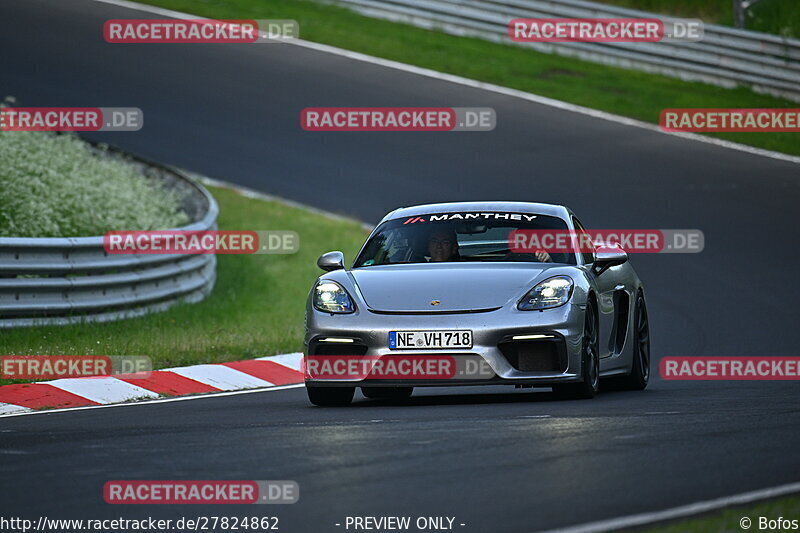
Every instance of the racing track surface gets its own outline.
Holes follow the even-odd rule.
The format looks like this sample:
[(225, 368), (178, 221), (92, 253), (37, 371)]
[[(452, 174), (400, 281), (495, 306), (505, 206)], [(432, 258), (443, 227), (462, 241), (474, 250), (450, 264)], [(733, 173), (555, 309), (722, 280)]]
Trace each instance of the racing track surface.
[[(700, 228), (706, 233), (706, 249), (702, 254), (637, 256), (632, 261), (647, 287), (655, 355), (797, 355), (796, 215), (800, 188), (799, 165), (669, 136), (291, 45), (107, 45), (101, 38), (101, 23), (108, 18), (159, 18), (149, 14), (85, 0), (1, 0), (0, 15), (0, 95), (14, 95), (24, 106), (135, 106), (144, 110), (144, 130), (93, 136), (154, 159), (372, 222), (395, 206), (432, 201), (498, 199), (556, 202), (571, 206), (589, 228)], [(453, 515), (463, 531), (533, 531), (648, 511), (798, 481), (800, 429), (796, 382), (666, 382), (656, 378), (645, 393), (604, 393), (594, 401), (554, 402), (549, 393), (490, 389), (445, 389), (418, 393), (406, 407), (360, 400), (350, 409), (310, 408), (301, 389), (169, 403), (0, 419), (0, 514), (4, 516), (79, 518), (277, 513), (283, 531), (334, 531), (347, 514)], [(109, 479), (177, 479), (297, 479), (302, 499), (295, 506), (233, 508), (117, 507), (103, 504), (100, 488)], [(299, 128), (299, 111), (306, 106), (490, 106), (497, 110), (498, 126), (492, 133), (307, 133)]]

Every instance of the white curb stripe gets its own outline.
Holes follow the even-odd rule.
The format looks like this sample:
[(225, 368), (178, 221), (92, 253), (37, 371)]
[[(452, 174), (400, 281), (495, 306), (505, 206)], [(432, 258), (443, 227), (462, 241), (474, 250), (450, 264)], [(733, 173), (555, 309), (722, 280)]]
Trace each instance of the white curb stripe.
[[(102, 405), (146, 399), (158, 399), (162, 396), (152, 391), (113, 377), (100, 377), (96, 378), (68, 378), (38, 383), (46, 384)], [(159, 372), (171, 372), (213, 387), (223, 391), (234, 391), (270, 387), (275, 387), (275, 384), (222, 364), (202, 364), (186, 367), (162, 369)], [(299, 352), (263, 357), (255, 360), (270, 361), (293, 370), (300, 371), (303, 355)], [(26, 413), (39, 411), (21, 406), (0, 402), (0, 416)]]
[(4, 403), (0, 403), (0, 415), (5, 415), (9, 414), (16, 413), (32, 412), (34, 410), (31, 409), (15, 405)]
[(159, 394), (112, 377), (105, 377), (101, 378), (76, 378), (60, 379), (43, 383), (50, 385), (100, 404), (118, 403), (140, 398), (160, 398)]
[(277, 363), (297, 371), (301, 371), (301, 369), (303, 354), (299, 352), (259, 358), (255, 359), (257, 360), (269, 361)]
[(165, 371), (172, 372), (216, 388), (226, 391), (274, 386), (274, 384), (220, 364), (205, 364), (179, 368), (174, 368), (162, 369)]
[[(686, 139), (714, 145), (774, 159), (800, 164), (800, 157), (697, 134), (681, 132), (665, 132), (657, 125), (611, 113), (597, 110), (518, 90), (470, 79), (433, 70), (384, 59), (323, 44), (297, 39), (290, 39), (274, 46), (285, 44), (298, 46), (355, 60), (474, 88), (521, 99), (555, 108), (586, 115), (596, 118)], [(199, 16), (137, 3), (126, 0), (93, 0), (97, 2), (155, 14), (176, 19), (205, 19)]]
[(218, 398), (247, 394), (256, 393), (274, 392), (292, 389), (304, 388), (305, 384), (293, 384), (260, 389), (255, 389), (225, 392), (216, 392), (170, 398), (164, 398), (134, 402), (100, 405), (75, 407), (47, 410), (27, 410), (30, 412), (17, 412), (9, 414), (0, 414), (0, 418), (7, 418), (21, 416), (44, 415), (50, 415), (68, 412), (121, 407), (133, 407), (137, 406), (167, 404), (175, 402), (189, 401)]

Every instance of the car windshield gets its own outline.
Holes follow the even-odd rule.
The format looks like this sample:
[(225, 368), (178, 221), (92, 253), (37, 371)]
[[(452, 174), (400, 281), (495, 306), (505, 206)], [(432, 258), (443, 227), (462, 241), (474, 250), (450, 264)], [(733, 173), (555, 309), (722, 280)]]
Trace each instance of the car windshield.
[(549, 262), (576, 265), (576, 259), (574, 253), (553, 253), (549, 254), (521, 253), (510, 248), (509, 239), (511, 232), (519, 230), (567, 230), (567, 224), (562, 218), (528, 213), (442, 213), (415, 216), (387, 221), (377, 229), (355, 261), (354, 267), (366, 267), (376, 265), (442, 262)]

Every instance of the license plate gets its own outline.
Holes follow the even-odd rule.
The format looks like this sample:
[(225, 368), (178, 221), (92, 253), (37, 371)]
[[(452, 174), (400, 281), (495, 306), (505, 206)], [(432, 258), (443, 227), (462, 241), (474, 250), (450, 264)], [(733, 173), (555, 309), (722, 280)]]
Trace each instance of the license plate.
[(393, 331), (389, 332), (389, 349), (447, 349), (468, 348), (472, 348), (472, 331), (468, 330), (451, 330), (447, 331), (440, 330), (436, 331)]

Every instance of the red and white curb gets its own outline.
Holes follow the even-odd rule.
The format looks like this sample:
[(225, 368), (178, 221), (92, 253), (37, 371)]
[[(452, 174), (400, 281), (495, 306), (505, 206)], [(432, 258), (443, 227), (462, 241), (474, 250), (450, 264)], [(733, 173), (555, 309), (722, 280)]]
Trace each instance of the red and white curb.
[(216, 364), (205, 364), (152, 371), (146, 379), (124, 377), (95, 377), (60, 379), (51, 381), (0, 386), (0, 415), (24, 413), (39, 410), (93, 406), (188, 395), (264, 388), (303, 383), (301, 368), (302, 353), (291, 353), (248, 360)]

